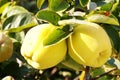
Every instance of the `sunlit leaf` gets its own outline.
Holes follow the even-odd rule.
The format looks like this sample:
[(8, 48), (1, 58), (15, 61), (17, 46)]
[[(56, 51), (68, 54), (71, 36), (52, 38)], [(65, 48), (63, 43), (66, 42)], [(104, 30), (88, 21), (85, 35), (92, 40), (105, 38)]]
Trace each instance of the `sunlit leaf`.
[(38, 24), (34, 21), (30, 21), (32, 22), (27, 23), (24, 25), (20, 26), (16, 28), (11, 28), (6, 31), (13, 32), (19, 32), (23, 30), (37, 25)]
[(0, 7), (9, 2), (11, 0), (0, 0)]
[[(31, 14), (24, 13), (22, 14), (23, 13), (12, 16), (8, 17), (3, 23), (2, 28), (2, 30), (7, 30), (13, 32), (15, 32), (23, 30), (23, 29), (31, 27), (36, 25), (37, 23), (34, 18), (33, 18)], [(18, 27), (19, 27), (19, 28), (18, 29)]]
[(0, 15), (9, 4), (10, 6), (10, 2), (9, 2), (5, 4), (0, 7)]
[(2, 14), (1, 18), (3, 18), (1, 19), (5, 18), (18, 14), (25, 13), (29, 13), (28, 10), (27, 10), (24, 8), (20, 6), (10, 6), (6, 7)]
[(86, 4), (88, 4), (90, 0), (79, 0), (81, 6), (84, 7), (88, 5)]
[(45, 0), (37, 0), (37, 7), (40, 9)]
[(43, 44), (44, 42), (44, 46), (46, 46), (51, 45), (66, 39), (69, 35), (71, 35), (72, 32), (71, 27), (72, 26), (67, 25), (62, 28), (58, 28), (58, 27), (52, 31), (44, 41)]
[(39, 11), (36, 15), (38, 19), (41, 19), (49, 22), (55, 25), (58, 25), (58, 22), (60, 19), (61, 18), (60, 15), (59, 15), (56, 13), (52, 11), (46, 10), (43, 10)]
[(115, 3), (114, 3), (112, 8), (111, 11), (115, 11), (117, 8), (118, 6), (119, 8), (119, 0), (115, 0)]
[(98, 9), (106, 11), (113, 11), (117, 8), (119, 4), (119, 0), (104, 0), (100, 1), (96, 1), (97, 5), (98, 5)]
[[(96, 22), (96, 23), (106, 23), (107, 24), (119, 25), (119, 22), (118, 21), (117, 18), (115, 18), (115, 16), (112, 15), (112, 14), (109, 15), (109, 13), (104, 13), (104, 14), (91, 14), (91, 15), (89, 15), (86, 17), (86, 19), (91, 22)], [(109, 16), (108, 15), (109, 15)]]
[(113, 6), (112, 11), (111, 9), (112, 12), (117, 18), (120, 24), (120, 1), (118, 0), (116, 0), (116, 2)]
[(33, 16), (33, 14), (29, 12), (24, 8), (20, 6), (9, 6), (6, 8), (5, 9), (2, 14), (2, 18), (1, 16), (2, 20), (2, 30), (5, 30), (13, 32), (18, 32), (26, 28), (27, 28), (37, 25), (37, 21), (36, 20)]
[(49, 9), (55, 11), (59, 11), (67, 9), (69, 6), (69, 4), (64, 0), (49, 0)]
[(74, 18), (82, 20), (84, 19), (85, 13), (83, 12), (76, 11), (76, 12), (71, 13), (73, 14), (66, 13), (68, 14), (63, 14), (61, 18), (61, 20), (70, 19)]
[(61, 18), (61, 20), (68, 19), (69, 19), (73, 18), (73, 16), (69, 16), (69, 14), (63, 14)]
[(112, 1), (108, 3), (107, 3), (100, 7), (100, 9), (106, 11), (110, 11), (112, 9), (114, 2)]

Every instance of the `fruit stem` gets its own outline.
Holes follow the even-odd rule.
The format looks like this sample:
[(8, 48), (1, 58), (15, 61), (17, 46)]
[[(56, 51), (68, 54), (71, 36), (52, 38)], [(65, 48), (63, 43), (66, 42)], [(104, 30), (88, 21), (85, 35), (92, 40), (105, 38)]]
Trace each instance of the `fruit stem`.
[(91, 80), (90, 71), (90, 67), (88, 66), (86, 66), (85, 73), (84, 80)]

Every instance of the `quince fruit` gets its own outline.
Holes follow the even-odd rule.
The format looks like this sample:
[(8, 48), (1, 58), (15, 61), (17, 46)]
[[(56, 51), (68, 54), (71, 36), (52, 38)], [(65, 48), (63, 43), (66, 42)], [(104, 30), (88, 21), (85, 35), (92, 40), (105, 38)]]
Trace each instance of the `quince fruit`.
[(0, 62), (2, 62), (8, 59), (12, 56), (13, 48), (13, 42), (12, 41), (7, 35), (0, 31)]
[(83, 65), (88, 66), (95, 67), (99, 67), (103, 65), (110, 57), (112, 52), (112, 47), (109, 36), (107, 34), (103, 28), (99, 25), (94, 23), (91, 23), (86, 21), (82, 21), (82, 23), (78, 23), (80, 22), (78, 21), (75, 22), (76, 25), (74, 26), (73, 33), (69, 38), (68, 41), (68, 51), (70, 56), (77, 62)]
[(44, 46), (44, 42), (43, 44), (44, 41), (52, 31), (56, 28), (58, 27), (51, 24), (49, 24), (45, 23), (47, 24), (42, 24), (34, 27), (28, 31), (22, 44), (21, 49), (21, 53), (22, 55), (27, 61), (31, 66), (37, 69), (45, 69), (50, 68), (56, 65), (61, 62), (64, 58), (66, 54), (67, 49), (66, 42), (67, 41), (63, 40), (54, 44), (48, 46)]

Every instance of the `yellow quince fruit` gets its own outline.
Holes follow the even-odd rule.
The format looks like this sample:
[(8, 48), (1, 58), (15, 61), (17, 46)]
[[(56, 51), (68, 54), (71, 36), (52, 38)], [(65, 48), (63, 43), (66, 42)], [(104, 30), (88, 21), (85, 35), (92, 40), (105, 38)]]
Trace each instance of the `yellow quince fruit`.
[(73, 31), (73, 34), (69, 37), (68, 42), (68, 51), (70, 56), (77, 62), (86, 66), (96, 67), (100, 67), (101, 66), (110, 58), (112, 51), (112, 47), (109, 36), (108, 36), (106, 32), (100, 25), (93, 23), (85, 21), (81, 21), (80, 24), (78, 20), (77, 21), (76, 19), (75, 24)]
[(61, 62), (64, 58), (66, 54), (67, 49), (66, 42), (65, 40), (60, 41), (52, 45), (46, 46), (45, 47), (43, 41), (44, 43), (44, 41), (48, 36), (57, 26), (51, 25), (53, 24), (49, 24), (45, 23), (47, 24), (42, 24), (32, 28), (28, 31), (25, 37), (21, 47), (21, 53), (22, 55), (27, 61), (30, 65), (37, 69), (45, 69), (50, 68), (56, 65)]
[(12, 56), (13, 48), (13, 43), (11, 39), (5, 34), (1, 31), (0, 32), (0, 62), (2, 62), (8, 59)]

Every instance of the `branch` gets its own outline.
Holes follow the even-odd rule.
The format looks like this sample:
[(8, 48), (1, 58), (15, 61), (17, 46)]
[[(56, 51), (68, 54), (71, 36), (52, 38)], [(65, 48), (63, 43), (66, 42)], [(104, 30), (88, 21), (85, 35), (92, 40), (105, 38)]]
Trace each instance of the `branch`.
[(116, 66), (115, 68), (114, 68), (111, 70), (107, 72), (95, 77), (96, 78), (92, 78), (92, 80), (96, 80), (103, 76), (104, 76), (108, 74), (113, 71), (117, 70)]
[[(87, 66), (86, 65), (85, 72), (84, 80), (91, 80), (90, 72), (90, 68), (91, 67)], [(81, 74), (74, 79), (75, 80), (79, 80), (79, 79), (81, 75)]]
[(85, 74), (84, 80), (91, 80), (90, 72), (90, 68), (91, 67), (87, 66), (86, 65)]

